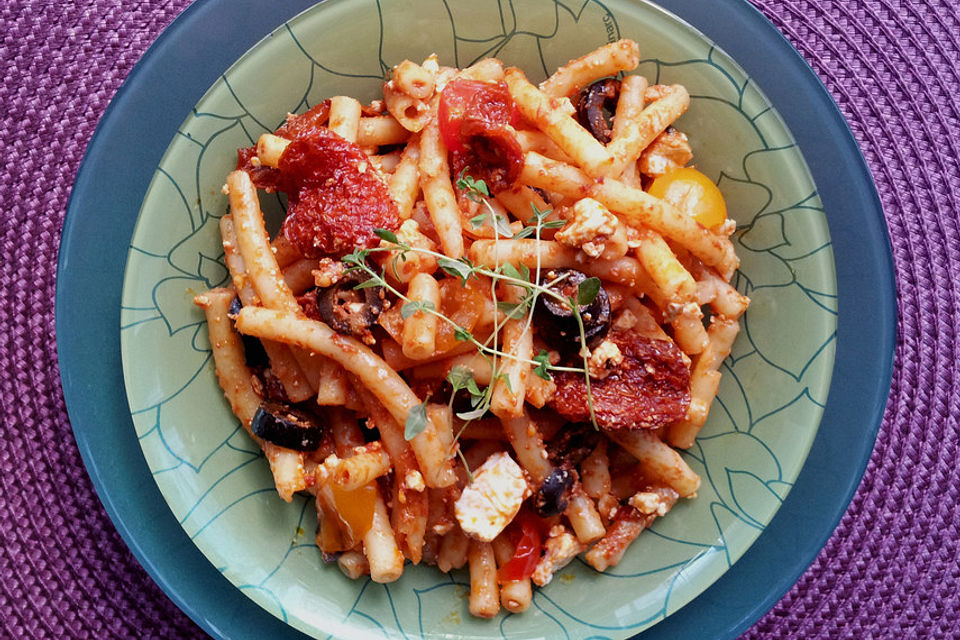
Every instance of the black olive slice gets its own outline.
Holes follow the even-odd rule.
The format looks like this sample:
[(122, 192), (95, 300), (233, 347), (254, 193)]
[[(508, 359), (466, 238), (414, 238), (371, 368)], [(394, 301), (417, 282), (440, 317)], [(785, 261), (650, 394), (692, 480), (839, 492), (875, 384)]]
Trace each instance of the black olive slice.
[(231, 302), (228, 311), (228, 316), (231, 320), (235, 320), (242, 308), (242, 303), (239, 297), (235, 296)]
[(611, 141), (612, 133), (610, 119), (611, 115), (615, 112), (620, 90), (620, 83), (617, 79), (608, 78), (596, 81), (582, 90), (577, 101), (577, 114), (579, 123), (587, 128), (596, 139), (605, 144)]
[(306, 413), (282, 404), (270, 402), (264, 402), (258, 409), (253, 418), (251, 425), (251, 429), (254, 434), (262, 439), (282, 447), (299, 451), (314, 451), (318, 449), (323, 439), (324, 429), (319, 425), (314, 417)]
[[(563, 303), (551, 296), (541, 294), (536, 301), (535, 318), (540, 336), (559, 352), (567, 353), (579, 351), (581, 345), (579, 327), (575, 316), (567, 303)], [(610, 311), (609, 296), (601, 286), (597, 295), (589, 305), (580, 306), (579, 310), (584, 326), (584, 330), (587, 346), (591, 348), (599, 344), (608, 333), (610, 322)], [(567, 276), (561, 281), (550, 288), (565, 298), (577, 298), (579, 285), (587, 279), (587, 275), (572, 269), (552, 269), (545, 272), (542, 279), (544, 285), (562, 276)]]
[(357, 271), (347, 272), (335, 285), (317, 290), (317, 307), (321, 317), (331, 328), (340, 333), (357, 337), (365, 337), (383, 310), (384, 302), (384, 293), (382, 287), (369, 287), (357, 289), (358, 285), (368, 280), (367, 275)]
[(257, 338), (249, 335), (241, 334), (244, 350), (244, 355), (246, 364), (249, 368), (257, 370), (265, 368), (269, 366), (269, 359), (261, 341)]
[[(244, 349), (244, 356), (246, 365), (250, 368), (259, 371), (269, 367), (269, 359), (259, 339), (242, 333), (241, 337)], [(242, 308), (242, 303), (239, 297), (234, 297), (229, 307), (227, 315), (230, 320), (235, 321)]]
[(596, 447), (601, 437), (591, 423), (576, 423), (565, 426), (547, 445), (548, 458), (552, 464), (558, 467), (576, 468)]
[(264, 400), (277, 403), (285, 404), (289, 404), (290, 400), (287, 395), (285, 387), (269, 366), (268, 367), (254, 371), (256, 380), (254, 384), (254, 391)]
[(550, 200), (547, 191), (539, 187), (529, 186), (529, 188), (538, 194), (545, 202), (549, 204)]
[(564, 512), (568, 504), (567, 493), (573, 482), (573, 475), (567, 469), (555, 469), (545, 479), (534, 496), (534, 506), (536, 513), (542, 517), (550, 517)]

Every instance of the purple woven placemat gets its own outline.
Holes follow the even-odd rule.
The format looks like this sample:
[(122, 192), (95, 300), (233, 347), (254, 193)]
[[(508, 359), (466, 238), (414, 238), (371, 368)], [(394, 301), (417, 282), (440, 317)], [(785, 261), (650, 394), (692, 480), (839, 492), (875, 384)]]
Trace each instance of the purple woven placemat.
[[(784, 638), (960, 638), (958, 469), (957, 460), (960, 343), (957, 338), (960, 267), (960, 105), (960, 5), (954, 0), (929, 0), (925, 2), (760, 0), (755, 3), (805, 56), (838, 102), (866, 156), (882, 200), (892, 238), (900, 303), (900, 330), (893, 387), (877, 445), (860, 488), (842, 522), (815, 562), (777, 606), (743, 636), (752, 640)], [(0, 637), (201, 638), (205, 636), (151, 581), (123, 544), (96, 497), (73, 440), (59, 384), (54, 337), (54, 268), (65, 208), (75, 172), (100, 116), (135, 62), (168, 23), (188, 4), (187, 0), (106, 1), (51, 3), (34, 0), (7, 0), (0, 5), (0, 135), (6, 154), (0, 173), (2, 236), (0, 264), (0, 397), (3, 409), (0, 440)]]

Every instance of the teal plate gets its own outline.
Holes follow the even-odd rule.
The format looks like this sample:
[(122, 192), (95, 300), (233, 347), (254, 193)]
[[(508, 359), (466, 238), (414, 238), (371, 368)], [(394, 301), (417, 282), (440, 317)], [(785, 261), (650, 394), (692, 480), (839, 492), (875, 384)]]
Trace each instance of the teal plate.
[[(691, 135), (700, 168), (719, 181), (739, 224), (738, 249), (744, 264), (736, 284), (754, 298), (710, 422), (688, 460), (706, 481), (699, 498), (680, 507), (638, 542), (611, 577), (575, 564), (536, 597), (532, 611), (487, 622), (470, 620), (463, 599), (464, 575), (443, 576), (429, 568), (410, 568), (400, 582), (386, 587), (344, 580), (335, 569), (324, 567), (311, 543), (312, 521), (304, 500), (288, 506), (272, 495), (267, 470), (219, 399), (200, 317), (189, 304), (192, 293), (220, 283), (226, 277), (214, 227), (225, 206), (218, 190), (235, 149), (276, 125), (287, 111), (298, 111), (334, 92), (373, 97), (384, 65), (429, 52), (388, 34), (420, 29), (432, 10), (418, 4), (418, 14), (361, 2), (328, 2), (284, 24), (219, 77), (180, 128), (166, 116), (168, 149), (150, 183), (130, 249), (121, 315), (125, 378), (134, 425), (151, 471), (175, 517), (148, 501), (150, 513), (167, 525), (181, 526), (216, 569), (213, 575), (171, 582), (172, 564), (197, 570), (197, 553), (163, 554), (130, 513), (139, 491), (156, 497), (141, 461), (120, 458), (130, 474), (104, 469), (102, 433), (91, 434), (89, 416), (111, 411), (117, 423), (135, 428), (116, 413), (116, 397), (91, 407), (84, 349), (71, 332), (58, 331), (65, 392), (81, 450), (106, 506), (137, 555), (173, 598), (211, 632), (237, 638), (267, 621), (229, 597), (212, 604), (210, 596), (228, 587), (216, 570), (265, 609), (311, 635), (473, 637), (625, 637), (667, 616), (709, 586), (750, 546), (779, 507), (799, 471), (814, 436), (827, 393), (837, 333), (837, 302), (828, 221), (838, 244), (834, 218), (825, 216), (801, 155), (776, 111), (737, 64), (692, 29), (652, 6), (628, 3), (588, 4), (574, 14), (558, 3), (503, 12), (459, 4), (428, 27), (441, 60), (463, 65), (490, 52), (539, 76), (571, 57), (621, 35), (638, 39), (645, 61), (639, 70), (654, 81), (684, 83), (695, 99), (680, 126)], [(128, 243), (121, 237), (110, 254), (95, 257), (78, 245), (91, 222), (81, 213), (106, 159), (102, 154), (123, 135), (109, 126), (138, 108), (154, 110), (138, 81), (162, 71), (154, 60), (187, 62), (191, 55), (171, 45), (224, 9), (213, 0), (193, 6), (154, 46), (106, 116), (78, 178), (64, 234), (58, 291), (58, 328), (76, 313), (84, 278), (102, 273), (119, 282), (116, 254)], [(805, 540), (806, 558), (781, 560), (774, 582), (781, 593), (822, 543), (850, 495), (869, 452), (889, 378), (892, 326), (889, 252), (872, 189), (855, 149), (846, 147), (852, 174), (845, 190), (862, 196), (865, 234), (880, 232), (855, 258), (873, 263), (878, 277), (877, 300), (879, 340), (872, 344), (851, 342), (878, 361), (863, 387), (842, 395), (872, 404), (859, 424), (850, 462), (830, 471), (844, 490), (823, 509), (830, 522)], [(142, 186), (157, 165), (144, 150), (123, 171)], [(696, 624), (699, 600), (655, 629)], [(127, 225), (137, 197), (132, 186), (112, 203)], [(769, 590), (735, 606), (756, 616), (759, 602), (772, 602)], [(348, 41), (381, 43), (376, 53), (349, 52)], [(224, 621), (223, 606), (243, 611), (244, 627)], [(117, 376), (116, 361), (101, 362), (98, 376)], [(822, 126), (837, 126), (835, 110), (821, 108)], [(832, 187), (837, 177), (816, 175), (830, 212), (823, 181)], [(838, 252), (839, 284), (843, 295), (844, 252)], [(248, 27), (257, 10), (236, 20)], [(167, 543), (190, 544), (181, 532)], [(271, 14), (255, 24), (277, 24)], [(115, 342), (116, 330), (98, 333)], [(151, 154), (165, 146), (151, 139)]]

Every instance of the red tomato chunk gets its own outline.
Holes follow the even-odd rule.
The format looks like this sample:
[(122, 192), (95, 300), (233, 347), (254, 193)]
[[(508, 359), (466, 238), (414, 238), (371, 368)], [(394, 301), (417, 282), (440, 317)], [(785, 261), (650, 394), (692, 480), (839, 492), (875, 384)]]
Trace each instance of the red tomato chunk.
[(441, 135), (451, 155), (451, 163), (456, 177), (465, 170), (474, 178), (483, 179), (492, 191), (501, 191), (513, 185), (519, 176), (523, 163), (523, 153), (513, 127), (520, 116), (504, 83), (493, 83), (462, 79), (458, 79), (448, 84), (441, 93), (438, 114)]
[(498, 571), (498, 582), (503, 583), (526, 579), (532, 575), (540, 559), (542, 551), (542, 537), (539, 523), (532, 515), (524, 513), (513, 522), (509, 536), (515, 547), (514, 555)]

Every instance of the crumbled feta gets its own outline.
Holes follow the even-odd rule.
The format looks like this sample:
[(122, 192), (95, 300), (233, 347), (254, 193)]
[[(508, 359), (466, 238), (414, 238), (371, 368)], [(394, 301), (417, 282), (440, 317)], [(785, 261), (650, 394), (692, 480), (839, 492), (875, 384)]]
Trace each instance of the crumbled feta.
[(623, 356), (618, 346), (610, 340), (604, 340), (597, 348), (593, 349), (588, 360), (588, 369), (590, 377), (601, 379), (606, 378), (612, 370), (621, 364), (623, 360)]
[(640, 231), (633, 227), (629, 226), (625, 226), (625, 234), (627, 238), (627, 245), (629, 249), (636, 249), (640, 247), (642, 243), (642, 237)]
[(628, 309), (623, 309), (616, 317), (611, 328), (616, 331), (625, 331), (634, 328), (638, 323), (637, 317)]
[(438, 73), (440, 70), (439, 62), (438, 61), (438, 57), (436, 53), (432, 53), (426, 58), (421, 66), (425, 70), (431, 73)]
[(719, 235), (730, 236), (736, 229), (736, 221), (731, 218), (726, 218), (722, 224), (712, 230)]
[[(407, 219), (400, 226), (396, 233), (397, 237), (400, 242), (414, 246), (418, 245), (422, 236), (419, 229), (419, 225), (414, 219)], [(384, 246), (384, 241), (382, 241), (380, 246)], [(388, 246), (392, 245), (394, 243), (389, 243)]]
[(605, 248), (605, 244), (616, 231), (618, 224), (617, 218), (599, 202), (591, 198), (584, 198), (576, 202), (573, 208), (573, 218), (556, 234), (555, 239), (559, 242), (568, 246), (581, 249), (584, 253), (592, 258), (597, 258), (602, 254)]
[(682, 315), (687, 315), (691, 317), (703, 318), (703, 313), (699, 306), (696, 302), (680, 303), (673, 302), (666, 305), (663, 316), (664, 323), (671, 323)]
[(645, 515), (656, 515), (662, 517), (669, 511), (670, 505), (666, 503), (658, 493), (641, 491), (635, 494), (629, 499), (628, 503), (639, 511)]
[(537, 565), (531, 577), (533, 582), (539, 586), (544, 586), (550, 582), (554, 574), (565, 566), (579, 554), (587, 549), (587, 545), (582, 543), (562, 525), (557, 525), (550, 530), (548, 539), (544, 545), (544, 554)]
[(416, 470), (408, 470), (404, 478), (404, 487), (407, 489), (418, 492), (422, 492), (426, 489), (424, 479), (421, 473)]
[(671, 127), (658, 136), (644, 151), (641, 155), (638, 164), (641, 173), (648, 176), (657, 177), (667, 174), (671, 171), (685, 166), (692, 160), (693, 154), (687, 136), (681, 132)]
[(492, 541), (516, 515), (523, 501), (530, 493), (521, 467), (505, 453), (499, 452), (491, 455), (473, 474), (473, 481), (463, 489), (460, 497), (455, 504), (455, 515), (465, 533), (472, 537), (482, 541)]

